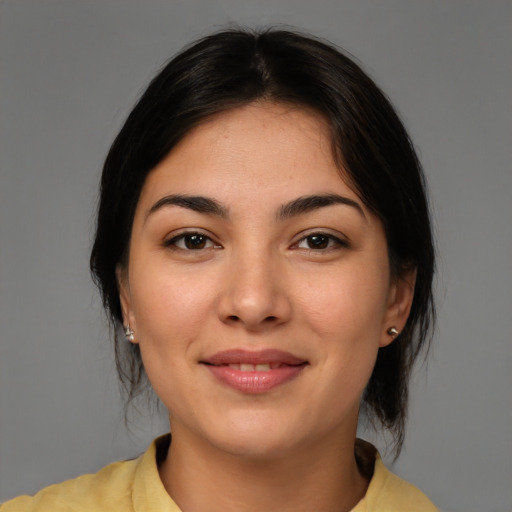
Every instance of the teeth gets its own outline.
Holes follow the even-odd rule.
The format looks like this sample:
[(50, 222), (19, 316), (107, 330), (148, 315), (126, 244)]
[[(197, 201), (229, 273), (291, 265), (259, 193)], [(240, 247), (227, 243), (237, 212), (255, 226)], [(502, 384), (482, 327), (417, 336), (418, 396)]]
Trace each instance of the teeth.
[(265, 363), (253, 365), (254, 364), (239, 364), (233, 363), (228, 366), (233, 369), (245, 372), (258, 371), (270, 371), (270, 370), (278, 367), (280, 365), (277, 363)]

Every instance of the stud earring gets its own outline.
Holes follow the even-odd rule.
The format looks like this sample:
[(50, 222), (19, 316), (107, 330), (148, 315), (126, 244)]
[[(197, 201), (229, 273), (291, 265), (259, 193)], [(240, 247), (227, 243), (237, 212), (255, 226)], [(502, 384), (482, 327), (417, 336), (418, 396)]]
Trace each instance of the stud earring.
[(399, 331), (395, 328), (397, 327), (392, 326), (387, 330), (387, 334), (393, 337), (396, 337), (399, 333)]
[(134, 332), (130, 327), (128, 323), (127, 326), (125, 328), (125, 333), (124, 333), (126, 338), (129, 342), (133, 342), (135, 338), (134, 337)]

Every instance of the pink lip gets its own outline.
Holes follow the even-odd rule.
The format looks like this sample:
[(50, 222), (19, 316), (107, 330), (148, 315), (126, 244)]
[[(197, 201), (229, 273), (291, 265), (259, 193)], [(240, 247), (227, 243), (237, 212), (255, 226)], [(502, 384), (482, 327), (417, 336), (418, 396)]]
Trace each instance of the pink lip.
[[(254, 352), (240, 349), (219, 352), (201, 362), (214, 376), (224, 384), (236, 390), (249, 394), (265, 393), (297, 377), (307, 365), (307, 361), (287, 352), (271, 349)], [(274, 366), (279, 366), (268, 370), (243, 371), (229, 366), (231, 364), (250, 364), (255, 365), (269, 363)]]

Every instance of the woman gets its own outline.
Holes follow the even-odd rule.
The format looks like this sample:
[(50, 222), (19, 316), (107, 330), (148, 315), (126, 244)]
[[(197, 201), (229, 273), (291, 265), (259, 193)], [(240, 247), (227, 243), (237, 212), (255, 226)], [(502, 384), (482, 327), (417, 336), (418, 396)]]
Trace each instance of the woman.
[(115, 329), (118, 370), (131, 399), (143, 389), (145, 376), (169, 411), (171, 435), (157, 439), (140, 459), (113, 464), (98, 473), (47, 488), (33, 497), (20, 497), (4, 505), (1, 511), (23, 510), (166, 510), (170, 511), (289, 510), (348, 511), (437, 510), (421, 492), (387, 471), (373, 446), (355, 438), (360, 411), (375, 425), (393, 433), (397, 455), (404, 437), (408, 377), (414, 361), (426, 343), (433, 318), (432, 286), (434, 253), (422, 173), (411, 142), (388, 100), (356, 64), (326, 43), (288, 31), (227, 31), (204, 38), (173, 59), (150, 84), (113, 144), (104, 166), (96, 236), (91, 258), (92, 271)]

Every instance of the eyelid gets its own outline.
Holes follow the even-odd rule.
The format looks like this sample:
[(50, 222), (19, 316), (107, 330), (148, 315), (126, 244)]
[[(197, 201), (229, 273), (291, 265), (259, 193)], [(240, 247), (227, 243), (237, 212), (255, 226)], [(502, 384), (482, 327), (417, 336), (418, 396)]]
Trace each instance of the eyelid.
[[(214, 237), (210, 234), (200, 229), (196, 228), (185, 228), (178, 232), (174, 232), (166, 237), (163, 241), (163, 246), (166, 248), (180, 250), (186, 252), (191, 252), (204, 250), (216, 248), (223, 248), (219, 243), (215, 241)], [(212, 245), (208, 247), (196, 249), (190, 249), (178, 246), (176, 242), (183, 239), (188, 236), (193, 236), (196, 235), (203, 237), (209, 241)]]
[[(292, 243), (291, 248), (294, 249), (320, 253), (338, 248), (342, 248), (346, 249), (351, 247), (351, 243), (347, 237), (339, 232), (335, 234), (325, 229), (313, 229), (300, 233), (297, 237), (296, 241)], [(308, 238), (315, 236), (321, 236), (328, 237), (330, 241), (335, 243), (325, 248), (303, 248), (299, 247), (299, 244)]]
[[(300, 233), (295, 237), (295, 241), (289, 247), (295, 250), (305, 250), (318, 253), (336, 249), (337, 248), (351, 248), (351, 243), (346, 236), (338, 232), (335, 234), (326, 229), (312, 229)], [(201, 229), (197, 228), (184, 228), (165, 237), (162, 244), (165, 248), (180, 250), (187, 252), (191, 252), (217, 248), (222, 248), (221, 244), (216, 241), (215, 237)], [(203, 237), (211, 244), (207, 247), (195, 249), (191, 249), (177, 246), (177, 242), (188, 236), (193, 236), (195, 235)], [(302, 242), (313, 236), (320, 236), (329, 238), (329, 243), (328, 247), (322, 248), (303, 248), (298, 246)]]

